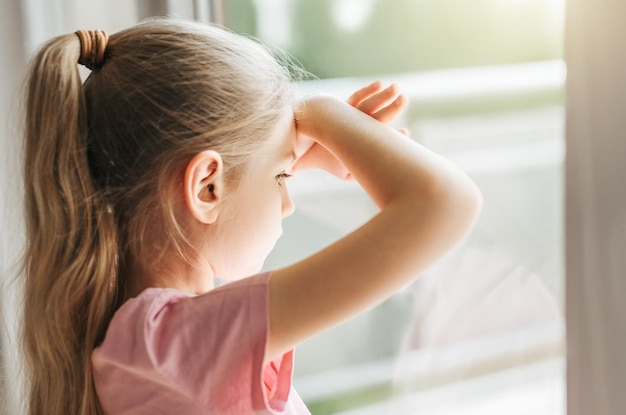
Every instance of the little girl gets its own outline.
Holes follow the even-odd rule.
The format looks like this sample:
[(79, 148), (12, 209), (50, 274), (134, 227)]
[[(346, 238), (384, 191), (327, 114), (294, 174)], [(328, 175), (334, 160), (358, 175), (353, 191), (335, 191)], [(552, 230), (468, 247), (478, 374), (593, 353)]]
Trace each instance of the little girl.
[[(331, 96), (317, 95), (296, 103), (288, 69), (280, 65), (257, 43), (219, 28), (171, 20), (148, 21), (109, 37), (100, 31), (71, 34), (51, 39), (33, 59), (27, 86), (24, 163), (28, 244), (25, 256), (25, 302), (24, 343), (27, 366), (28, 414), (308, 414), (291, 384), (294, 345), (378, 303), (408, 283), (466, 235), (480, 210), (481, 198), (474, 184), (455, 167), (384, 124), (394, 118), (405, 102), (394, 86), (384, 89), (377, 82), (356, 92), (347, 103)], [(339, 177), (356, 179), (378, 206), (381, 212), (359, 229), (311, 257), (283, 269), (259, 274), (264, 260), (281, 234), (281, 220), (295, 208), (285, 188), (288, 176), (308, 168), (323, 168)], [(82, 84), (76, 63), (87, 66), (92, 72)], [(235, 281), (214, 290), (214, 276)]]

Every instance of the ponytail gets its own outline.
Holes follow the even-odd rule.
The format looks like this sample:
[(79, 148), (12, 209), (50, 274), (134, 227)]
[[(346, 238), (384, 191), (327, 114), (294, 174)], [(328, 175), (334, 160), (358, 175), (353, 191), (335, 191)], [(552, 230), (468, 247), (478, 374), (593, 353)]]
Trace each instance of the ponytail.
[(94, 387), (90, 360), (93, 349), (101, 342), (115, 308), (118, 291), (116, 264), (118, 247), (114, 217), (101, 196), (95, 189), (90, 173), (87, 155), (87, 120), (85, 99), (77, 64), (81, 50), (78, 36), (71, 34), (52, 39), (37, 53), (31, 65), (27, 86), (26, 101), (24, 164), (25, 204), (27, 243), (24, 260), (25, 290), (23, 337), (28, 387), (28, 414), (68, 415), (101, 413)]
[[(101, 414), (95, 391), (90, 360), (94, 348), (101, 343), (115, 309), (133, 290), (144, 287), (146, 275), (158, 278), (167, 257), (176, 256), (192, 265), (197, 253), (194, 241), (206, 239), (205, 232), (179, 213), (178, 189), (187, 164), (197, 153), (211, 148), (223, 156), (226, 178), (234, 177), (263, 144), (294, 99), (288, 69), (281, 67), (266, 49), (254, 42), (219, 28), (186, 21), (160, 19), (148, 21), (114, 34), (105, 48), (106, 36), (98, 31), (59, 36), (46, 44), (33, 59), (27, 86), (24, 165), (27, 242), (24, 263), (25, 291), (23, 339), (29, 388), (29, 413), (58, 415)], [(76, 62), (83, 63), (94, 71), (82, 85)]]

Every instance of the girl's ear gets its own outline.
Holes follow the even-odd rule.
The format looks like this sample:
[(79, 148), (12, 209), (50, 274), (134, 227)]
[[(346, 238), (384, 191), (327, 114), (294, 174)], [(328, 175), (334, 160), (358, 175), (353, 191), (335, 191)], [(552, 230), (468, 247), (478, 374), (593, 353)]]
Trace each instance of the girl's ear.
[(195, 155), (186, 167), (184, 179), (184, 197), (186, 205), (191, 215), (201, 223), (208, 224), (215, 222), (218, 216), (224, 192), (223, 179), (223, 162), (220, 154), (212, 150), (206, 150)]

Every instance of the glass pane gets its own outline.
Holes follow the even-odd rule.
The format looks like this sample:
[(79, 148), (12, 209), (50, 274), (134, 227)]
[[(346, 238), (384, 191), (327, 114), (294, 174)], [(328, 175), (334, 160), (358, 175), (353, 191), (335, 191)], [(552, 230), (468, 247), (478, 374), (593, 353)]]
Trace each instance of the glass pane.
[[(231, 28), (287, 50), (319, 79), (302, 83), (302, 91), (331, 91), (343, 97), (376, 78), (396, 82), (411, 102), (396, 126), (409, 127), (411, 137), (462, 166), (480, 186), (485, 200), (482, 216), (470, 237), (411, 286), (374, 309), (299, 346), (294, 384), (314, 414), (502, 414), (564, 414), (563, 310), (563, 93), (565, 69), (562, 59), (563, 0), (259, 0), (225, 0), (225, 23)], [(284, 235), (265, 265), (269, 269), (291, 263), (316, 251), (359, 226), (377, 212), (375, 207), (354, 183), (343, 183), (317, 172), (294, 178), (290, 184), (297, 212), (284, 222)]]

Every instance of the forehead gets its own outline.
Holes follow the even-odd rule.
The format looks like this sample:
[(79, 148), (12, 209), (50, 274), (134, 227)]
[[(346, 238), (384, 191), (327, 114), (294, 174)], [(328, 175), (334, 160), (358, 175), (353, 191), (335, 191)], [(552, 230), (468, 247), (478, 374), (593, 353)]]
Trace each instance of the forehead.
[(296, 136), (295, 123), (294, 121), (293, 110), (287, 107), (267, 139), (261, 150), (263, 156), (273, 158), (292, 157), (293, 153)]

